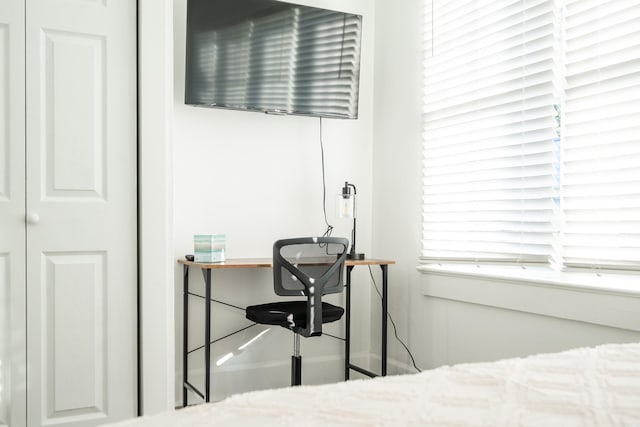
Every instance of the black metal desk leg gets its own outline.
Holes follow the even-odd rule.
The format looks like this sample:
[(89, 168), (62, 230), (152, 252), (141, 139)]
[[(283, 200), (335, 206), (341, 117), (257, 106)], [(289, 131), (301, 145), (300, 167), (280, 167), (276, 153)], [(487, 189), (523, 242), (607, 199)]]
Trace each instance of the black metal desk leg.
[(388, 274), (388, 269), (386, 263), (380, 266), (382, 270), (382, 323), (381, 327), (382, 331), (382, 339), (381, 362), (381, 375), (386, 377), (387, 373), (387, 328), (388, 306), (388, 288), (387, 284)]
[(203, 272), (205, 284), (205, 341), (204, 343), (205, 349), (205, 402), (210, 402), (210, 375), (211, 343), (211, 269), (204, 269)]
[(353, 266), (346, 266), (346, 295), (345, 332), (345, 381), (349, 380), (350, 374), (350, 319), (351, 315), (350, 311), (351, 301), (351, 273), (353, 269)]
[(184, 264), (183, 271), (183, 386), (182, 395), (183, 407), (186, 407), (188, 403), (187, 388), (185, 384), (188, 380), (188, 320), (189, 316), (188, 313), (188, 280), (189, 266)]

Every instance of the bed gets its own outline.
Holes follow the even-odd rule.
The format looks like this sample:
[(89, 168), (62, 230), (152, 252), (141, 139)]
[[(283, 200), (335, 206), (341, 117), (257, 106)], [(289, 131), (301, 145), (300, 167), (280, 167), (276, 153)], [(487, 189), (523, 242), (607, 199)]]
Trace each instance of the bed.
[(500, 426), (640, 426), (640, 343), (628, 344), (610, 344), (593, 348), (581, 348), (558, 353), (537, 355), (524, 358), (508, 359), (490, 363), (473, 363), (442, 367), (417, 374), (392, 376), (316, 386), (304, 386), (246, 393), (232, 396), (221, 402), (194, 406), (165, 414), (143, 417), (111, 425), (119, 427), (211, 426)]

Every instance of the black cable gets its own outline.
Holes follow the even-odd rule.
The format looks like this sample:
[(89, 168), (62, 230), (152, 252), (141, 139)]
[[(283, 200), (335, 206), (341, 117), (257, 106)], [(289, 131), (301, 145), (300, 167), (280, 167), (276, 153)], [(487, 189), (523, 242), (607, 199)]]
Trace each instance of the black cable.
[(327, 237), (331, 236), (334, 226), (330, 225), (327, 218), (326, 201), (326, 183), (325, 164), (324, 147), (323, 143), (322, 126), (322, 116), (319, 119), (319, 136), (321, 155), (322, 176), (323, 194), (323, 208), (324, 220), (327, 228), (322, 237)]
[[(330, 237), (334, 228), (327, 220), (326, 203), (326, 185), (325, 162), (322, 129), (322, 116), (319, 119), (319, 137), (321, 153), (322, 176), (323, 190), (323, 211), (325, 223), (327, 228), (322, 237)], [(412, 361), (413, 367), (419, 372), (423, 372), (417, 366), (414, 357), (406, 344), (399, 338), (396, 325), (390, 313), (386, 312), (392, 324), (394, 331), (395, 338), (404, 347)], [(369, 265), (369, 270), (374, 287), (382, 300), (382, 296), (378, 288), (371, 269)]]
[[(399, 338), (396, 325), (389, 311), (387, 311), (387, 315), (393, 327), (394, 333), (396, 339), (404, 348), (408, 354), (412, 362), (414, 368), (418, 373), (423, 371), (417, 367), (415, 360), (410, 350), (406, 344)], [(371, 266), (368, 266), (371, 279), (375, 289), (381, 300), (382, 300), (382, 295), (378, 287), (371, 269)]]

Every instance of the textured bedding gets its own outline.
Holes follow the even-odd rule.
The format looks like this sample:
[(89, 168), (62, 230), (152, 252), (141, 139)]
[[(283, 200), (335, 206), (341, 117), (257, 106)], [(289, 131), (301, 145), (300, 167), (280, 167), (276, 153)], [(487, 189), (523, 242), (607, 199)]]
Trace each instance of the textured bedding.
[(640, 426), (640, 344), (610, 345), (487, 363), (463, 364), (443, 367), (418, 374), (393, 376), (317, 386), (305, 386), (247, 393), (232, 396), (221, 402), (194, 406), (166, 414), (144, 417), (116, 424), (119, 427), (208, 426), (516, 426)]

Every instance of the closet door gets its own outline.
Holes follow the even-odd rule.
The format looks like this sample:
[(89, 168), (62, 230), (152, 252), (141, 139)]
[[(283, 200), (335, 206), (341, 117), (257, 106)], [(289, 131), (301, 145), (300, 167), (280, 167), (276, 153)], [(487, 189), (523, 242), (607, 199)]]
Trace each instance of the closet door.
[(137, 407), (136, 348), (137, 241), (136, 138), (136, 2), (131, 0), (26, 0), (26, 73), (27, 243), (27, 422), (29, 426), (51, 425), (90, 426), (135, 416)]
[(24, 211), (25, 201), (25, 166), (24, 75), (24, 3), (14, 0), (0, 0), (0, 426), (23, 427), (25, 423), (26, 376), (25, 367), (25, 233)]

